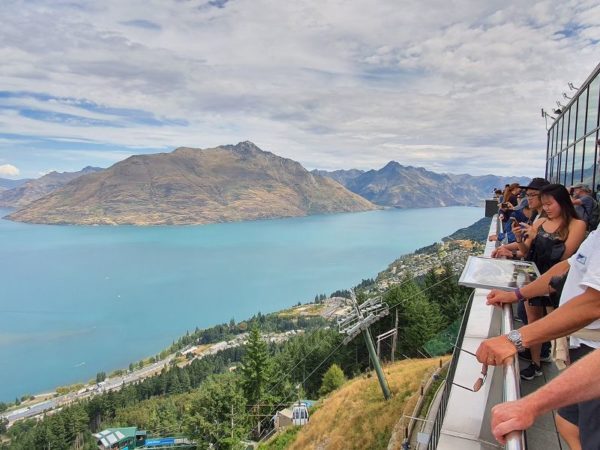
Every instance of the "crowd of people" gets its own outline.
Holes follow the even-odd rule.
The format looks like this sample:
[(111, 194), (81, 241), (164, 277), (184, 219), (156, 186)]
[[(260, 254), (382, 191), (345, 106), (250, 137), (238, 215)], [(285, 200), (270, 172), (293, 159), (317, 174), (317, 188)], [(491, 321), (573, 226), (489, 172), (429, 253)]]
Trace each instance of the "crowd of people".
[[(488, 305), (501, 306), (506, 303), (517, 303), (518, 317), (525, 323), (522, 327), (507, 334), (483, 340), (477, 352), (477, 358), (484, 366), (504, 364), (517, 356), (530, 362), (520, 372), (522, 380), (530, 380), (542, 375), (541, 364), (555, 360), (560, 367), (566, 367), (563, 373), (542, 388), (517, 401), (498, 404), (492, 411), (492, 431), (499, 442), (504, 443), (508, 433), (529, 428), (539, 415), (557, 408), (556, 423), (558, 430), (571, 449), (600, 449), (600, 384), (595, 379), (600, 370), (600, 235), (597, 231), (599, 207), (588, 185), (578, 184), (568, 189), (560, 184), (552, 184), (542, 178), (534, 178), (526, 187), (516, 183), (505, 186), (504, 191), (495, 190), (503, 232), (489, 238), (499, 242), (491, 257), (520, 259), (535, 262), (541, 276), (534, 281), (511, 292), (492, 290), (487, 297)], [(550, 341), (553, 341), (553, 351), (550, 355)]]

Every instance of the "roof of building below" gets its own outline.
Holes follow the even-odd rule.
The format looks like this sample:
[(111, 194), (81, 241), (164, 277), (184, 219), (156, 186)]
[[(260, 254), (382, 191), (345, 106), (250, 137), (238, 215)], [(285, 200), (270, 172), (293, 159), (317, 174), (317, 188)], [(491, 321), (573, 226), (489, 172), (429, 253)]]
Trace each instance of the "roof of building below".
[(93, 435), (96, 439), (100, 440), (104, 447), (109, 447), (113, 445), (118, 442), (122, 441), (123, 439), (135, 437), (137, 429), (136, 427), (125, 427), (123, 428), (110, 428), (102, 431)]

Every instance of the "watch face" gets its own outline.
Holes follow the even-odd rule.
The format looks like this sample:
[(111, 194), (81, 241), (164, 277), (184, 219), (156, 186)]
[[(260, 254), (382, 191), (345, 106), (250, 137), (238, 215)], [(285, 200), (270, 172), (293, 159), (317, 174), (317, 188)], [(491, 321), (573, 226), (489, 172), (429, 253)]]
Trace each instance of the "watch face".
[(507, 337), (512, 341), (515, 341), (520, 339), (521, 338), (520, 333), (518, 330), (512, 330), (508, 333)]

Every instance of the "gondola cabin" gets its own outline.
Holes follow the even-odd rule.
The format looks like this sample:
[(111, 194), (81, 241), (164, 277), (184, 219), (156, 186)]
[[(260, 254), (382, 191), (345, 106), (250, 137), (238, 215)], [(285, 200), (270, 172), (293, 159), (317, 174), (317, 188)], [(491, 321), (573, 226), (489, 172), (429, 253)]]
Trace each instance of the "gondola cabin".
[(309, 419), (308, 405), (304, 402), (299, 402), (294, 405), (292, 411), (292, 421), (293, 425), (298, 426), (302, 426), (308, 423)]

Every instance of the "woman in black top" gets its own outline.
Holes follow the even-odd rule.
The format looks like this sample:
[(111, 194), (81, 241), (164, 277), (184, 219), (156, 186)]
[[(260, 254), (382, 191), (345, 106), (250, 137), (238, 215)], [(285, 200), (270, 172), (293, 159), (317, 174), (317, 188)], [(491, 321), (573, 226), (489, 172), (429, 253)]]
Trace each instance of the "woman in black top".
[[(542, 274), (555, 264), (572, 256), (585, 238), (586, 228), (585, 222), (578, 219), (568, 191), (562, 184), (550, 184), (540, 189), (540, 195), (543, 211), (542, 215), (530, 225), (524, 224), (516, 224), (513, 228), (519, 247), (519, 252), (526, 260), (534, 262)], [(534, 297), (525, 302), (528, 322), (531, 323), (542, 318), (548, 309), (555, 308), (559, 305), (552, 304), (549, 297)], [(521, 371), (521, 377), (528, 380), (541, 375), (540, 362), (541, 345), (535, 345), (530, 348), (532, 362), (530, 366)]]

